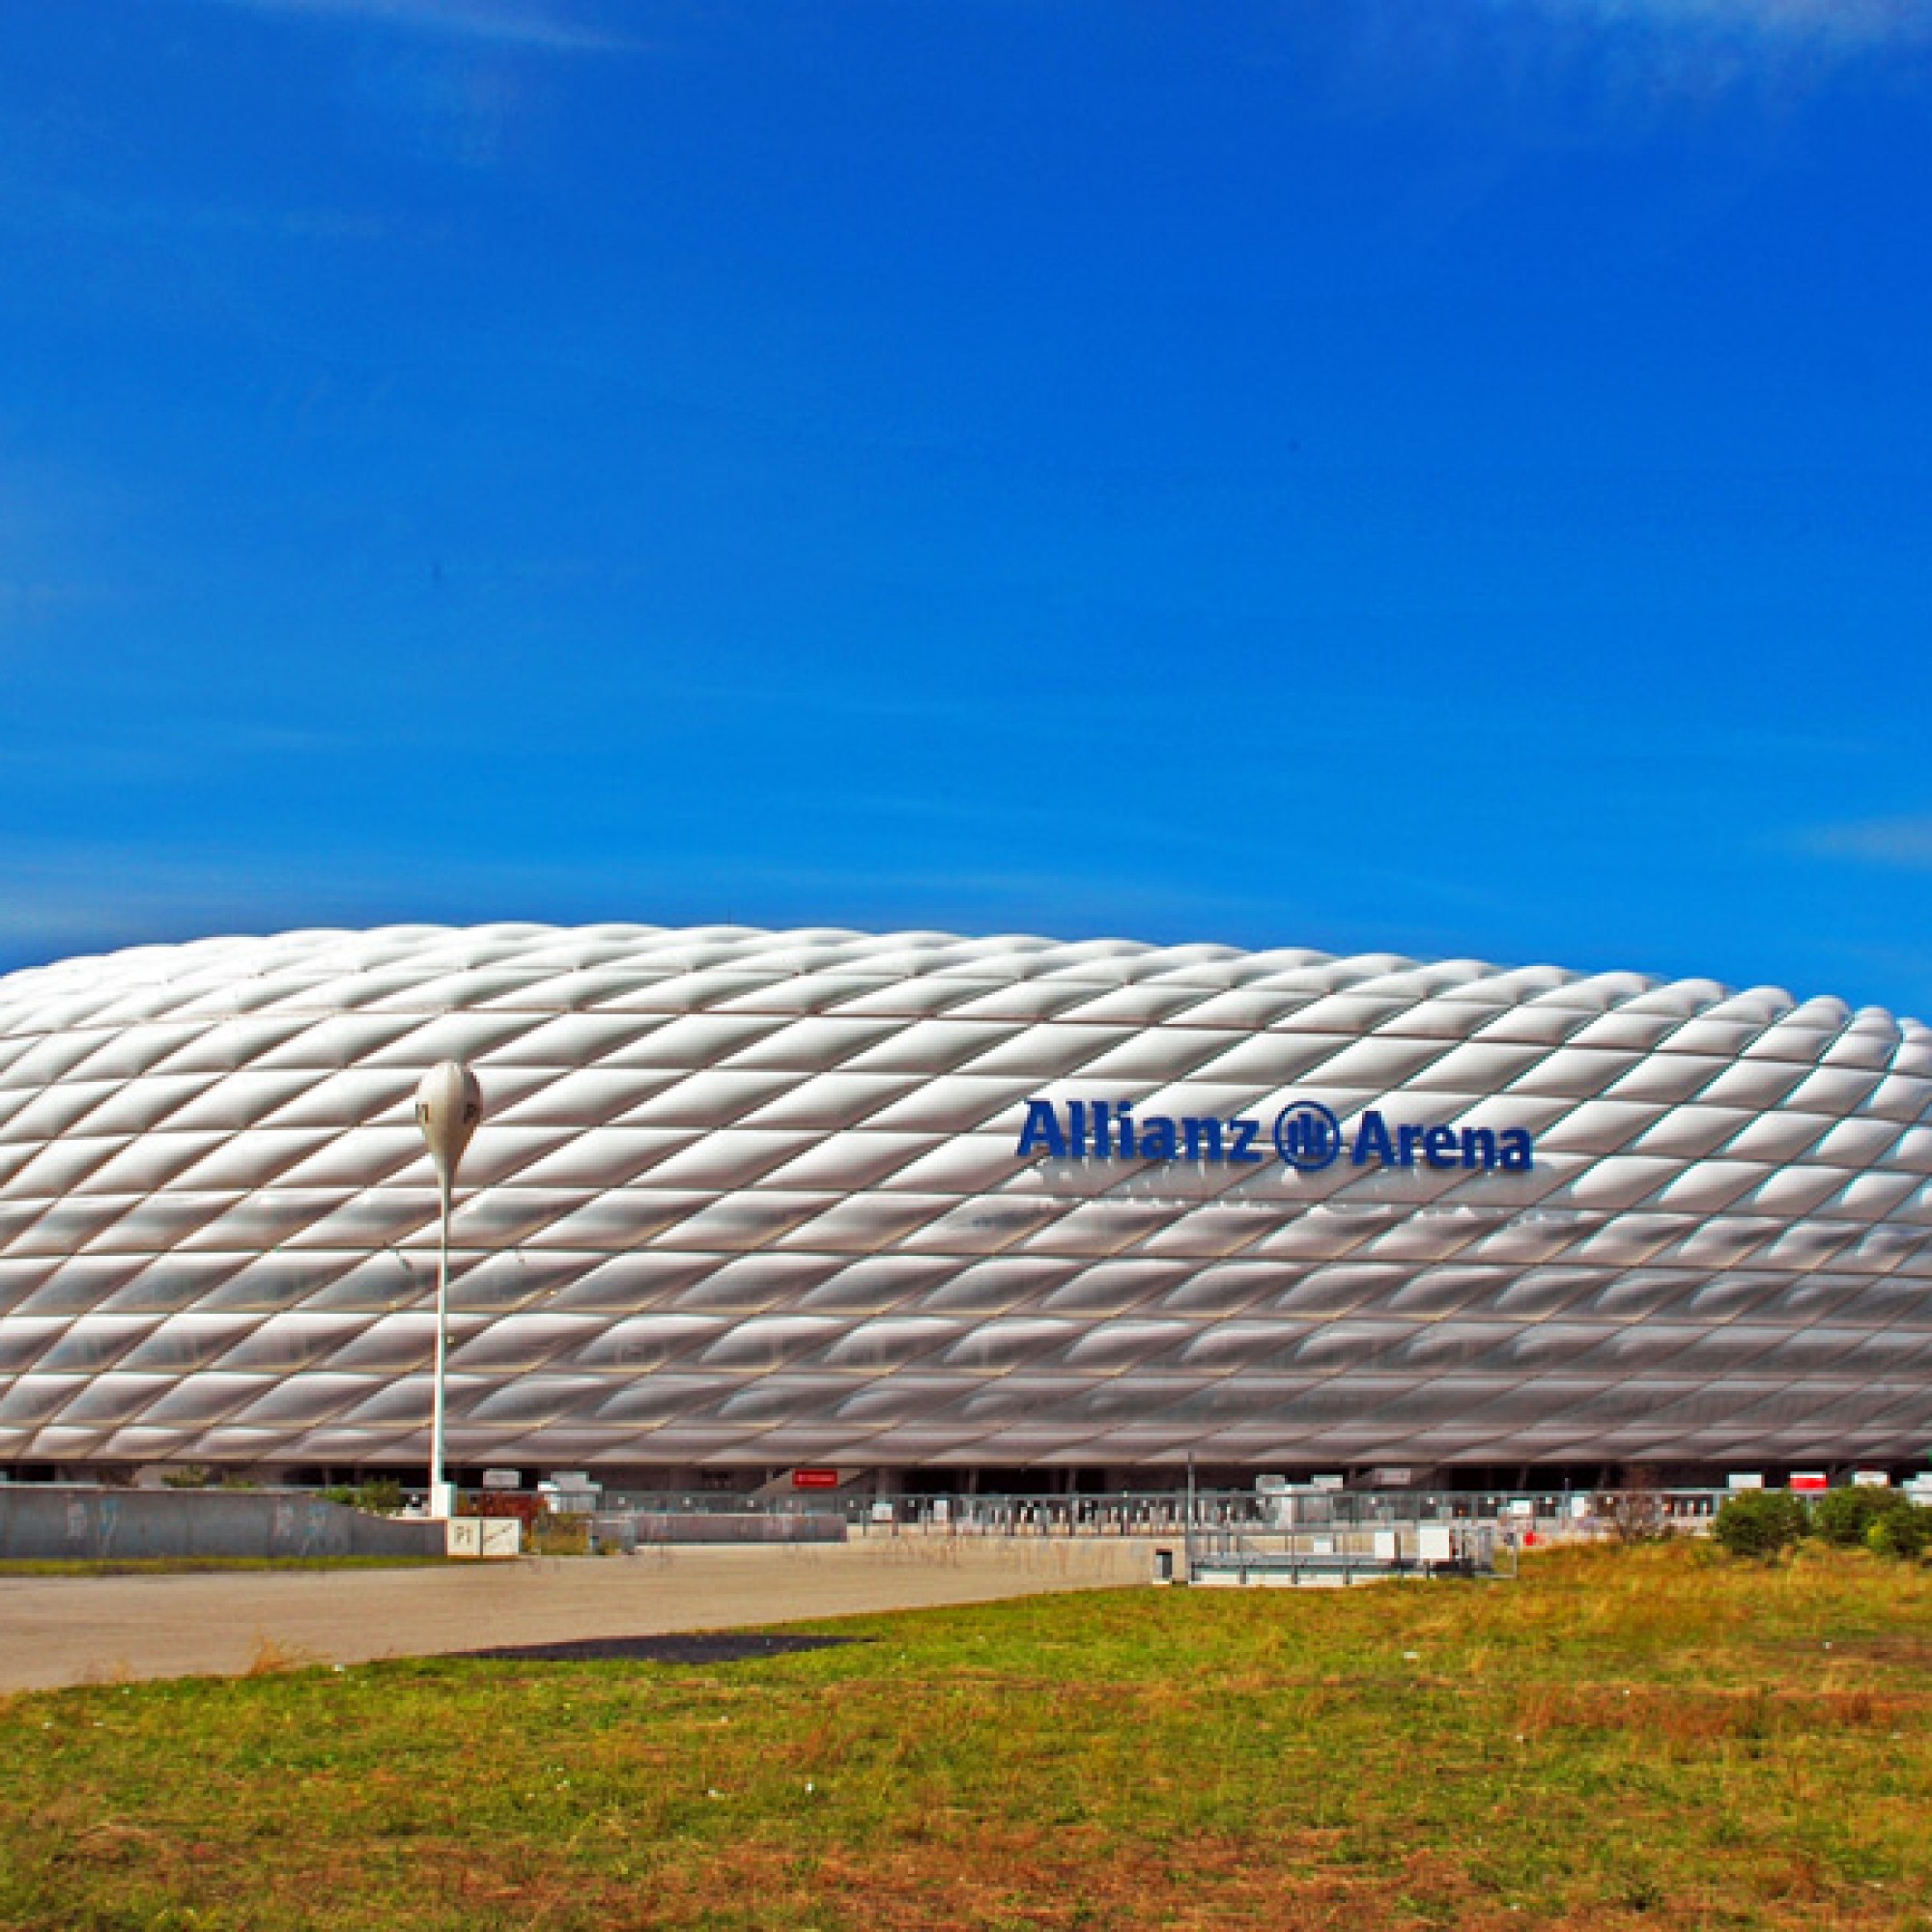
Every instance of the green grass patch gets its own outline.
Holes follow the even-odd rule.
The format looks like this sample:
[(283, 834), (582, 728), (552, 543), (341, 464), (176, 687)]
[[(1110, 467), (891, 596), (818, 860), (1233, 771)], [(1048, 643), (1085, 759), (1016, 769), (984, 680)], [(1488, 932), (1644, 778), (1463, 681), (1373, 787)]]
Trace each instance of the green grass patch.
[(431, 1662), (22, 1694), (0, 1706), (0, 1924), (10, 1928), (764, 1928), (1188, 1927), (1932, 1928), (1932, 1573), (1850, 1552), (1809, 1550), (1776, 1569), (1740, 1563), (1701, 1546), (1533, 1556), (1519, 1584), (1403, 1584), (1343, 1592), (1146, 1590), (1067, 1596), (812, 1626), (871, 1639), (861, 1645), (727, 1665)]
[(449, 1560), (440, 1555), (364, 1555), (307, 1557), (187, 1557), (72, 1559), (0, 1559), (0, 1577), (99, 1577), (276, 1571), (298, 1572), (384, 1569), (442, 1564)]

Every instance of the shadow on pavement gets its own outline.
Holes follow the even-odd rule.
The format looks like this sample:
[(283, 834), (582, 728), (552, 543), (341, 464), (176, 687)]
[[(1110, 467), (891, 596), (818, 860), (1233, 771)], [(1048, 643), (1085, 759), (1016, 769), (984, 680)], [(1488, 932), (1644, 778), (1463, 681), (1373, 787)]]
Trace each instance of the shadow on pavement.
[(696, 1664), (728, 1662), (812, 1651), (867, 1641), (863, 1638), (826, 1635), (766, 1635), (724, 1633), (598, 1638), (482, 1649), (458, 1654), (468, 1659), (564, 1662), (620, 1661)]

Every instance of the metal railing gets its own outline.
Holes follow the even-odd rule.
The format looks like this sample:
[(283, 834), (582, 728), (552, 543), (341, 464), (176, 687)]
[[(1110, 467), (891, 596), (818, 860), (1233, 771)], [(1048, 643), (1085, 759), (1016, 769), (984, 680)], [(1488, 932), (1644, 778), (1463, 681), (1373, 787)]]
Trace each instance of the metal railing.
[[(1702, 1533), (1729, 1492), (1717, 1489), (1484, 1491), (1346, 1489), (1310, 1485), (1108, 1492), (918, 1492), (882, 1496), (869, 1490), (769, 1492), (605, 1489), (587, 1485), (549, 1495), (550, 1507), (580, 1518), (594, 1548), (630, 1550), (673, 1543), (800, 1544), (890, 1539), (1147, 1539), (1166, 1546), (1155, 1557), (1157, 1575), (1186, 1553), (1184, 1575), (1197, 1581), (1339, 1583), (1403, 1576), (1514, 1576), (1518, 1551), (1546, 1545), (1661, 1533)], [(536, 1505), (534, 1492), (516, 1492), (514, 1495)]]
[(1520, 1544), (1613, 1536), (1638, 1514), (1655, 1519), (1655, 1526), (1694, 1531), (1706, 1525), (1727, 1492), (1710, 1489), (1634, 1492), (1333, 1491), (1297, 1487), (1279, 1491), (1225, 1490), (1122, 1492), (1101, 1494), (1017, 1492), (873, 1494), (869, 1492), (799, 1492), (776, 1496), (741, 1492), (609, 1491), (597, 1493), (595, 1513), (668, 1517), (832, 1517), (860, 1534), (962, 1536), (1163, 1536), (1194, 1532), (1365, 1532), (1428, 1523), (1493, 1524)]
[(1515, 1577), (1519, 1541), (1497, 1521), (1415, 1520), (1378, 1527), (1331, 1526), (1325, 1529), (1251, 1526), (1190, 1529), (1186, 1538), (1187, 1577), (1192, 1583), (1208, 1585), (1340, 1585), (1403, 1577)]

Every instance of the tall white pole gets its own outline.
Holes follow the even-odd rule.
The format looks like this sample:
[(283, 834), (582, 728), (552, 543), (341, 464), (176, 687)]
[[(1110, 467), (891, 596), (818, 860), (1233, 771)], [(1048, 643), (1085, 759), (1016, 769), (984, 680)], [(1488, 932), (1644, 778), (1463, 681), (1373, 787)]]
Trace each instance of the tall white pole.
[(454, 1514), (455, 1492), (446, 1475), (446, 1373), (451, 1227), (455, 1176), (463, 1154), (482, 1117), (482, 1095), (474, 1074), (456, 1062), (443, 1062), (427, 1071), (417, 1091), (416, 1117), (437, 1171), (440, 1190), (440, 1224), (434, 1355), (428, 1508), (432, 1517), (445, 1520)]
[(446, 1481), (446, 1367), (448, 1333), (448, 1291), (452, 1200), (452, 1179), (445, 1178), (440, 1182), (440, 1235), (435, 1321), (436, 1324), (433, 1378), (432, 1427), (429, 1477), (429, 1504), (431, 1517), (446, 1520), (455, 1514), (454, 1486)]

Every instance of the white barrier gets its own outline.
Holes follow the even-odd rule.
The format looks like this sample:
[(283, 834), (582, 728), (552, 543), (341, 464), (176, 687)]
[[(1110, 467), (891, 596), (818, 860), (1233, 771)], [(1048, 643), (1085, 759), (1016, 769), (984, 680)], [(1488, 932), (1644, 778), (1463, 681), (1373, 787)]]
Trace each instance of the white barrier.
[(521, 1553), (523, 1525), (518, 1518), (458, 1518), (448, 1519), (446, 1525), (446, 1554), (452, 1558), (486, 1559), (494, 1560), (517, 1557)]

